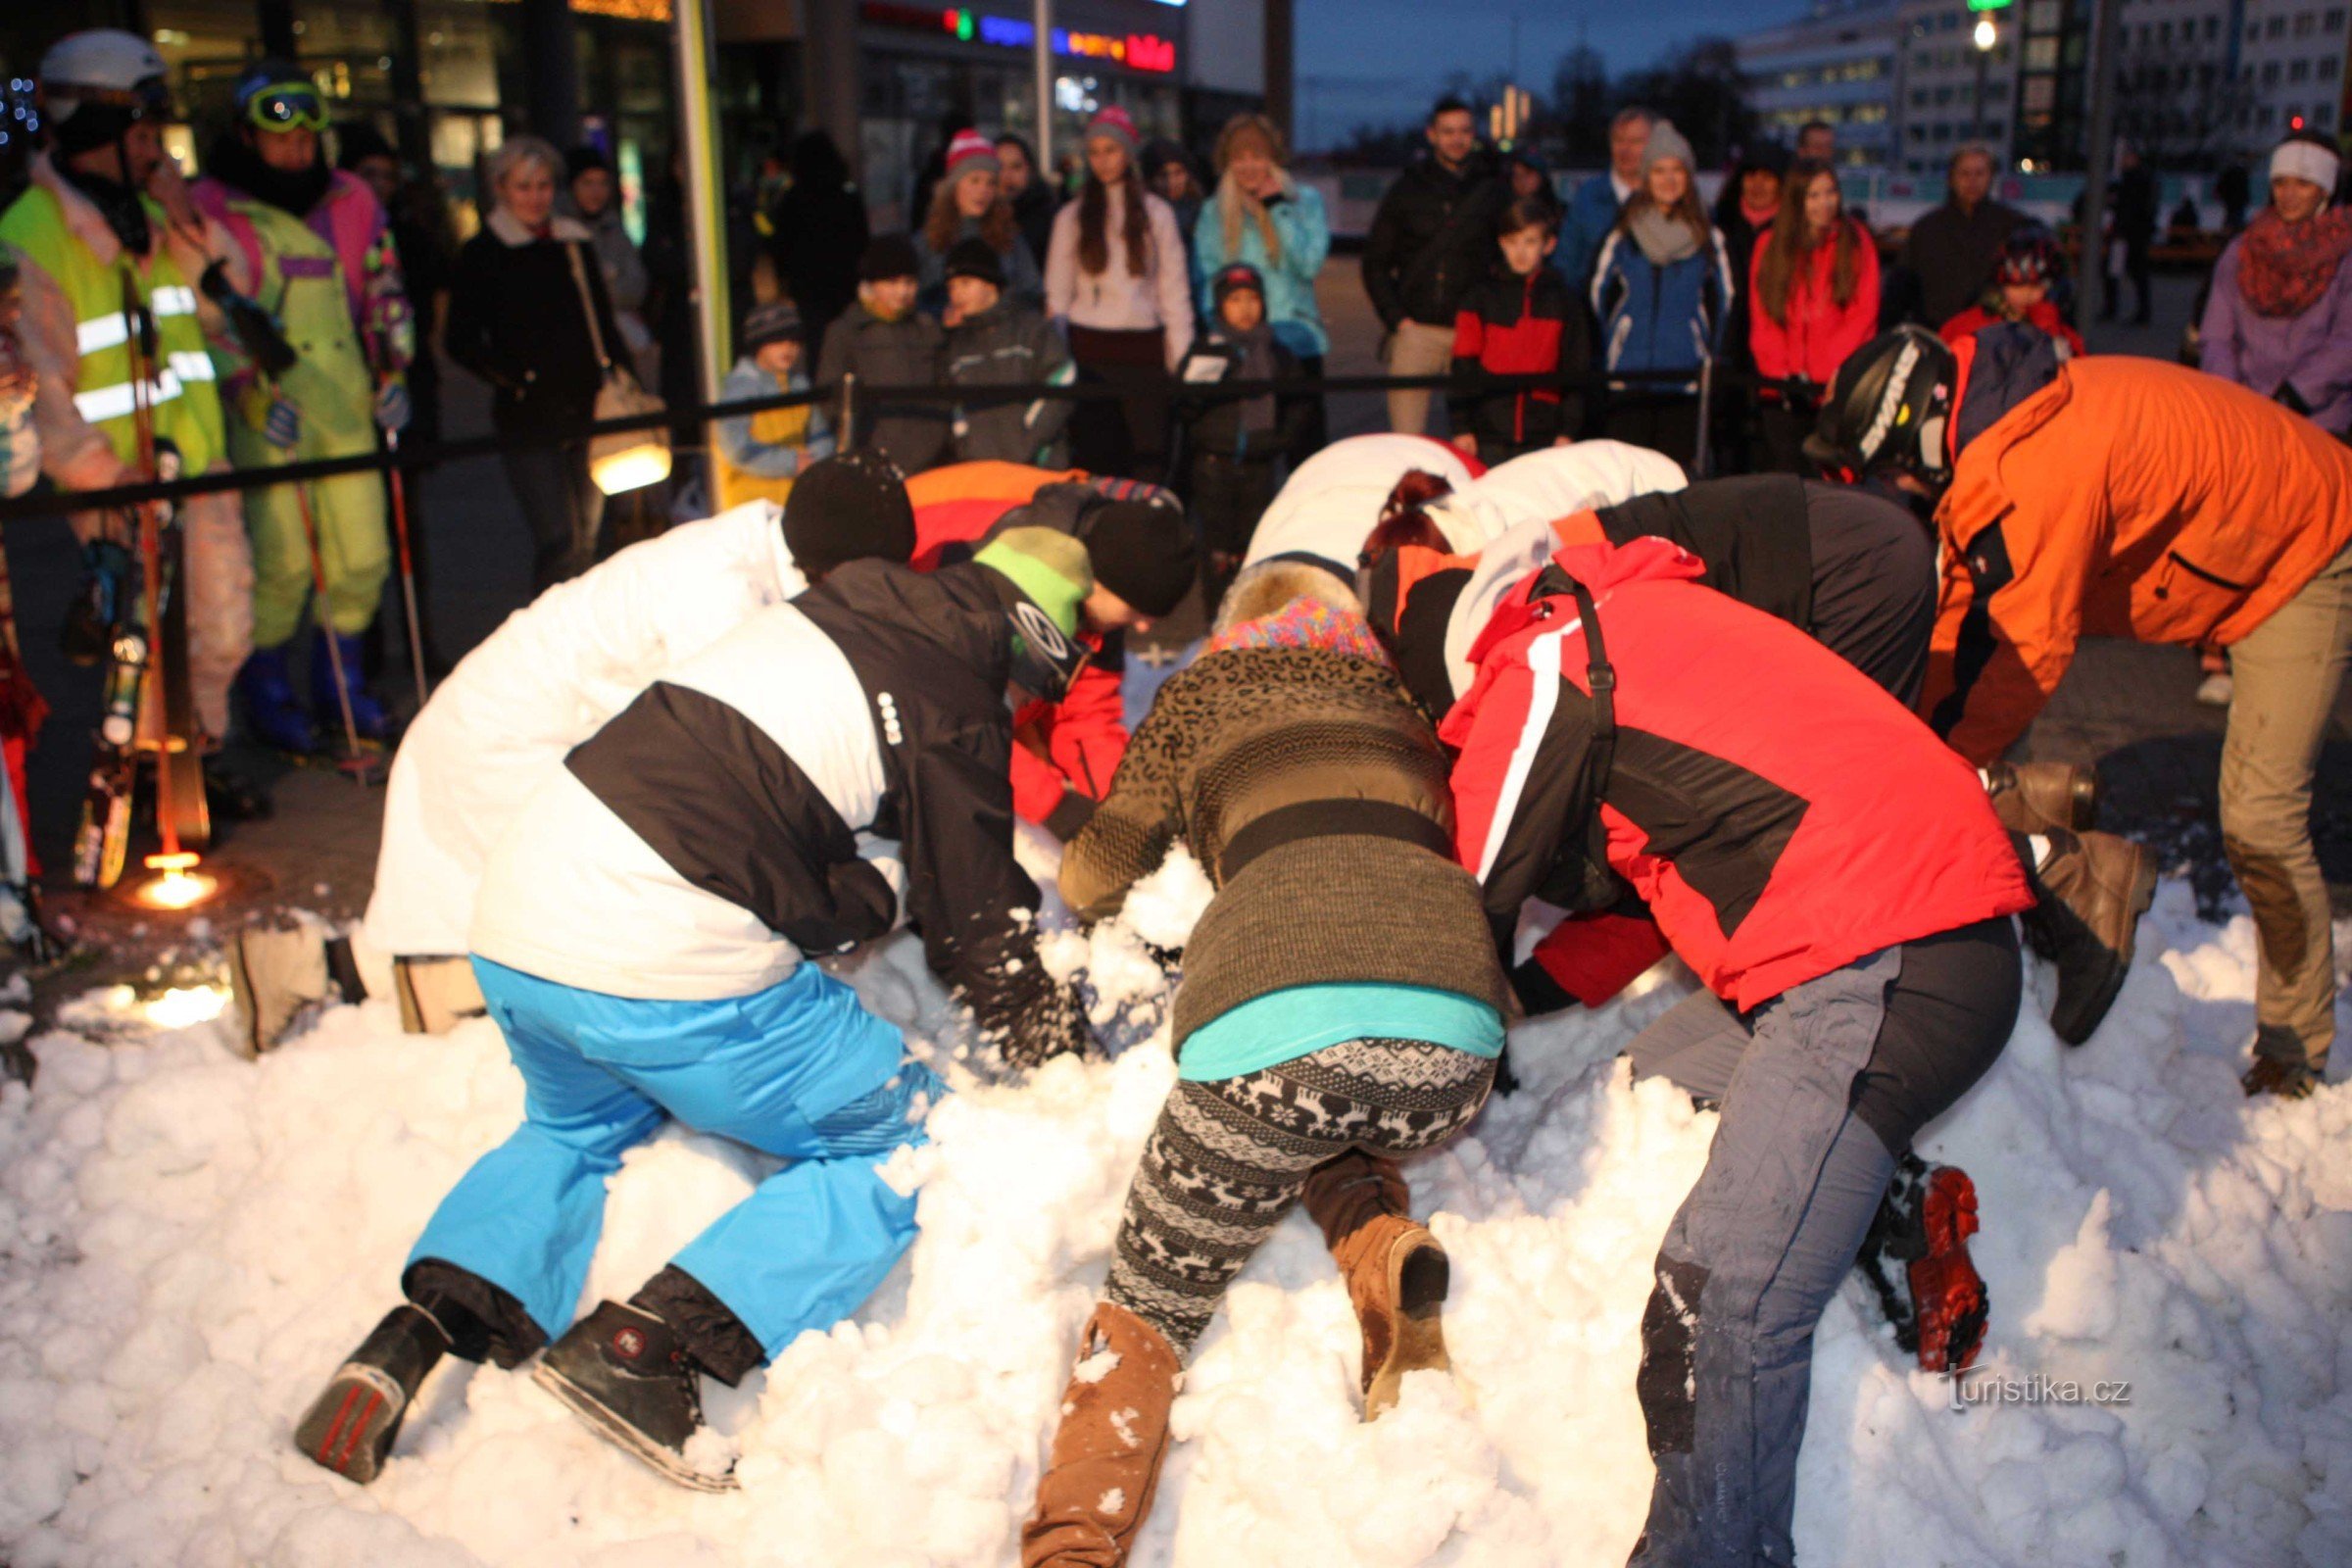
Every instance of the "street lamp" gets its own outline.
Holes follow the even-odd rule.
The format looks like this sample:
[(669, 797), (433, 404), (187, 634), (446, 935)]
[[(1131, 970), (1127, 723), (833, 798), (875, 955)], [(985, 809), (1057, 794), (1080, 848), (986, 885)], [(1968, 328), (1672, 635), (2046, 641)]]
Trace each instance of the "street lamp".
[(1997, 29), (1992, 14), (1981, 12), (1973, 29), (1973, 40), (1977, 53), (1972, 139), (1985, 139), (1984, 115), (1988, 63), (1991, 53), (1998, 41)]

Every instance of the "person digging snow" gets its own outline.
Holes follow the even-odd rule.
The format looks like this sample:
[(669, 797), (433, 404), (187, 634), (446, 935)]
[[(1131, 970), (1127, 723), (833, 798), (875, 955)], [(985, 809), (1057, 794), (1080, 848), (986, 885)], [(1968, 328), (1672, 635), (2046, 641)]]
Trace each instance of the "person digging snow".
[(1807, 454), (1856, 479), (1883, 474), (1934, 507), (1944, 570), (1923, 712), (1960, 754), (1979, 765), (1994, 764), (2026, 729), (2063, 677), (2084, 635), (2227, 650), (2235, 681), (2219, 773), (2224, 850), (2253, 911), (2258, 954), (2257, 1027), (2245, 1092), (2301, 1097), (2323, 1080), (2334, 1033), (2335, 977), (2328, 893), (2310, 840), (2311, 787), (2322, 741), (2352, 652), (2352, 452), (2318, 426), (2245, 388), (2184, 368), (2129, 356), (2090, 356), (2060, 363), (2046, 334), (2021, 323), (1987, 328), (1955, 348), (1908, 327), (1872, 341), (1841, 366)]
[[(2022, 981), (2012, 916), (2033, 903), (2020, 862), (1974, 771), (1894, 699), (1832, 651), (1779, 618), (1699, 585), (1707, 565), (1665, 538), (1568, 547), (1499, 607), (1470, 652), (1476, 678), (1446, 717), (1460, 862), (1478, 875), (1497, 948), (1514, 952), (1531, 899), (1570, 911), (1569, 953), (1606, 971), (1627, 926), (1654, 926), (1704, 986), (1631, 1043), (1637, 1073), (1658, 1073), (1722, 1107), (1709, 1160), (1659, 1248), (1637, 1386), (1657, 1473), (1637, 1565), (1788, 1562), (1814, 1326), (1857, 1255), (1911, 1138), (1988, 1068), (2012, 1032)], [(1926, 1229), (1946, 1242), (1973, 1230), (1973, 1215), (1930, 1209)], [(1911, 1283), (1931, 1283), (1949, 1259), (1923, 1259)], [(1967, 1195), (1948, 1186), (1931, 1197), (1957, 1210)], [(1630, 892), (1645, 912), (1616, 912)]]
[(1375, 1203), (1357, 1153), (1429, 1150), (1460, 1133), (1487, 1099), (1501, 1048), (1508, 990), (1488, 937), (1475, 881), (1452, 861), (1446, 758), (1367, 625), (1321, 571), (1283, 563), (1243, 575), (1199, 659), (1161, 689), (1100, 809), (1064, 855), (1059, 888), (1082, 919), (1106, 918), (1180, 841), (1206, 869), (1217, 892), (1188, 941), (1172, 1034), (1180, 1070), (1131, 1185), (1105, 1292), (1087, 1324), (1020, 1555), (1027, 1568), (1107, 1568), (1124, 1560), (1152, 1506), (1182, 1366), (1234, 1278), (1304, 1190), (1326, 1192), (1327, 1233), (1365, 1326), (1362, 1374), (1367, 1419), (1394, 1403), (1405, 1371), (1447, 1366), (1439, 1315), (1449, 1276), (1446, 1255), (1427, 1229)]
[(373, 892), (358, 937), (323, 941), (317, 926), (249, 926), (231, 940), (231, 975), (247, 1051), (270, 1050), (307, 1007), (334, 994), (355, 1004), (370, 993), (395, 995), (408, 1032), (440, 1033), (484, 1009), (466, 956), (466, 938), (489, 852), (547, 775), (666, 668), (705, 649), (756, 613), (791, 599), (839, 564), (870, 557), (903, 564), (916, 538), (903, 474), (877, 454), (851, 454), (812, 464), (783, 507), (760, 500), (642, 542), (534, 599), (461, 662), (408, 727), (391, 767)]
[[(385, 213), (366, 181), (331, 168), (321, 156), (320, 135), (329, 124), (325, 102), (306, 69), (267, 60), (238, 79), (232, 99), (233, 124), (213, 147), (208, 175), (190, 187), (196, 207), (230, 235), (255, 285), (250, 296), (275, 318), (296, 354), (292, 365), (273, 377), (250, 362), (225, 327), (211, 337), (221, 378), (229, 454), (239, 467), (257, 469), (375, 452), (379, 427), (397, 433), (407, 422), (410, 403), (401, 373), (415, 356), (415, 326)], [(357, 739), (383, 740), (389, 719), (364, 678), (361, 642), (377, 612), (391, 562), (381, 476), (364, 471), (245, 491), (244, 514), (255, 560), (253, 651), (238, 675), (238, 688), (257, 738), (287, 753), (308, 753), (315, 743), (314, 719), (331, 729), (347, 704)], [(286, 658), (308, 606), (316, 619), (308, 708), (297, 698)], [(325, 581), (314, 602), (314, 563)]]
[[(547, 1348), (533, 1378), (608, 1439), (684, 1487), (716, 1492), (734, 1484), (701, 1442), (700, 1376), (734, 1384), (808, 1328), (825, 1329), (858, 1307), (913, 1239), (915, 1202), (877, 1168), (897, 1149), (917, 1143), (942, 1084), (852, 991), (810, 960), (885, 935), (906, 906), (927, 957), (1011, 1062), (1027, 1064), (1088, 1043), (1082, 1008), (1037, 959), (1034, 918), (1040, 894), (1013, 858), (1007, 687), (1052, 697), (1077, 666), (1076, 611), (1092, 584), (1080, 545), (1049, 530), (1013, 529), (962, 564), (927, 575), (872, 560), (845, 564), (794, 603), (764, 610), (661, 677), (564, 760), (502, 837), (487, 864), (468, 941), (481, 989), (527, 1088), (523, 1126), (470, 1168), (437, 1209), (405, 1265), (403, 1303), (377, 1326), (301, 1418), (293, 1441), (304, 1456), (359, 1482), (377, 1474), (424, 1376), (446, 1352), (512, 1368)], [(605, 1185), (626, 1152), (671, 1118), (789, 1160), (632, 1296), (571, 1321), (601, 1229)]]

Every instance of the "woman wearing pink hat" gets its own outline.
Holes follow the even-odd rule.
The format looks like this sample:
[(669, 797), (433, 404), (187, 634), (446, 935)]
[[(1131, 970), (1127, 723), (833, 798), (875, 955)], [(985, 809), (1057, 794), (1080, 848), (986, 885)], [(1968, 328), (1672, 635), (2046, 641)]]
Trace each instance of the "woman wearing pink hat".
[(1074, 462), (1092, 472), (1156, 479), (1164, 466), (1171, 371), (1189, 348), (1195, 327), (1185, 250), (1169, 204), (1146, 192), (1136, 168), (1138, 129), (1126, 111), (1113, 106), (1101, 109), (1088, 123), (1085, 139), (1087, 172), (1078, 197), (1056, 214), (1046, 268), (1047, 314), (1065, 326), (1073, 359), (1084, 377), (1120, 388), (1120, 399), (1080, 402), (1070, 425)]
[(913, 237), (920, 266), (917, 307), (934, 315), (944, 315), (947, 305), (946, 257), (958, 241), (978, 237), (999, 256), (1004, 272), (1006, 294), (1022, 305), (1043, 309), (1046, 288), (1034, 254), (1021, 235), (1012, 207), (1000, 188), (1001, 163), (996, 144), (969, 126), (954, 133), (946, 155), (944, 175), (935, 187), (924, 223)]

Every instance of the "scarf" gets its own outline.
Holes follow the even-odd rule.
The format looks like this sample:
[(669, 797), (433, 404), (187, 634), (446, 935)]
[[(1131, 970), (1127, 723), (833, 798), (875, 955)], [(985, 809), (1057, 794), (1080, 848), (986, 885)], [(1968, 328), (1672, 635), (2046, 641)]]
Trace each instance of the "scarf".
[(2266, 318), (2291, 318), (2311, 309), (2327, 292), (2352, 245), (2352, 209), (2328, 210), (2299, 224), (2287, 224), (2274, 207), (2266, 207), (2244, 230), (2237, 286), (2252, 312)]
[(62, 160), (53, 164), (58, 175), (92, 203), (126, 252), (144, 259), (149, 254), (153, 235), (140, 192), (123, 183), (77, 170)]
[(254, 199), (305, 220), (326, 194), (332, 179), (332, 170), (319, 158), (301, 171), (285, 172), (268, 164), (241, 135), (228, 134), (219, 138), (213, 149), (212, 173)]
[(1777, 198), (1756, 207), (1750, 207), (1742, 196), (1740, 202), (1740, 212), (1752, 227), (1759, 229), (1776, 218), (1780, 203)]
[(1369, 661), (1391, 670), (1396, 666), (1361, 612), (1301, 594), (1269, 614), (1232, 624), (1212, 634), (1202, 647), (1200, 657), (1233, 649), (1278, 650), (1320, 649)]
[(1645, 202), (1626, 220), (1627, 229), (1646, 259), (1654, 266), (1663, 268), (1688, 259), (1697, 253), (1700, 241), (1687, 222)]

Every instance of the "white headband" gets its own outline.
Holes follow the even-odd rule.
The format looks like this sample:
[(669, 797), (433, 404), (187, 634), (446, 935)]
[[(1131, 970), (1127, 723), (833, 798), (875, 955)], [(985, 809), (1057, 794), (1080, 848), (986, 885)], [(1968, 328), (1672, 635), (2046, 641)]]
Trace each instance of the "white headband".
[(2310, 141), (2289, 141), (2281, 144), (2275, 150), (2270, 165), (2270, 179), (2290, 176), (2302, 179), (2318, 186), (2331, 198), (2334, 192), (2341, 161), (2333, 151)]

